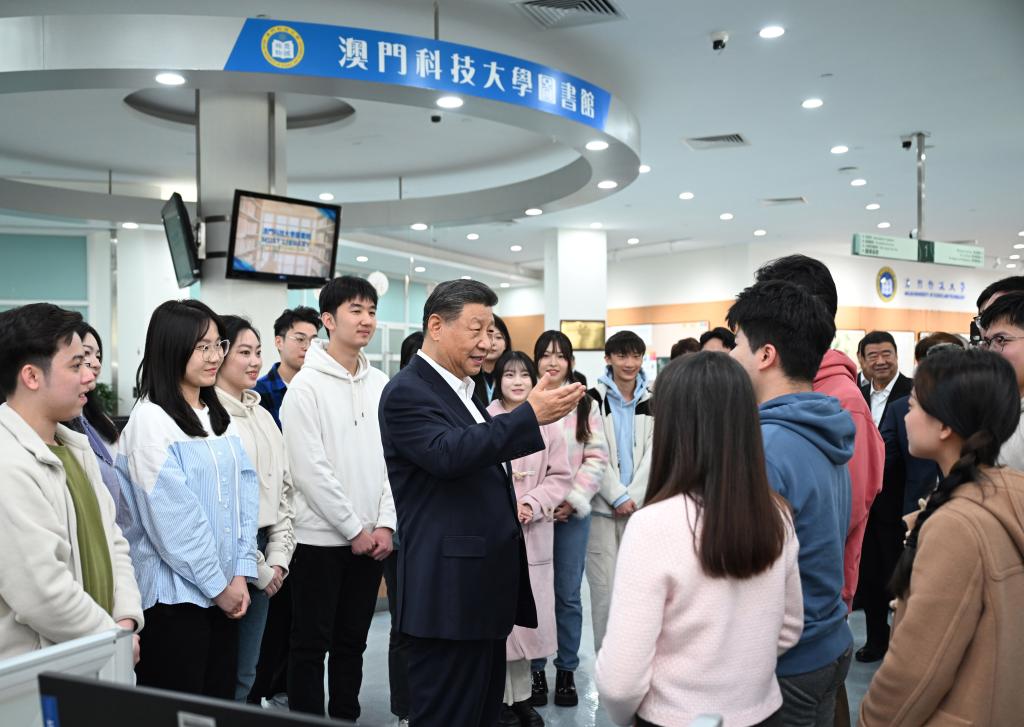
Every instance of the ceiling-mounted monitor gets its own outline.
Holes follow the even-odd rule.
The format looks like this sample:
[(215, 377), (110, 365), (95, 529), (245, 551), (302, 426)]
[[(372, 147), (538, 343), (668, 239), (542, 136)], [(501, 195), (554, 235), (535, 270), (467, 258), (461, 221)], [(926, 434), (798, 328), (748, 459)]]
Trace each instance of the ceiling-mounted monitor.
[(188, 212), (180, 194), (174, 193), (162, 208), (161, 215), (176, 277), (179, 288), (185, 288), (197, 282), (201, 276), (197, 245)]
[(227, 277), (288, 283), (294, 287), (321, 287), (334, 277), (341, 212), (340, 206), (261, 193), (239, 190), (235, 194), (228, 250)]

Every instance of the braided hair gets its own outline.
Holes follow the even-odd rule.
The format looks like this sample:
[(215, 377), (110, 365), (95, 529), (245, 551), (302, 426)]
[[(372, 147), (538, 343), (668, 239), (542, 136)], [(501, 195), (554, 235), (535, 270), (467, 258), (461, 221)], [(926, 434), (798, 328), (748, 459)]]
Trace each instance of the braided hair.
[(998, 354), (976, 349), (965, 351), (951, 348), (932, 352), (920, 364), (914, 376), (914, 401), (929, 415), (951, 429), (963, 440), (959, 458), (935, 488), (906, 540), (905, 548), (894, 570), (889, 586), (891, 592), (903, 598), (909, 589), (920, 533), (927, 520), (950, 499), (961, 485), (971, 482), (982, 482), (988, 478), (980, 468), (994, 466), (1003, 443), (1016, 431), (1020, 416), (1020, 397), (1013, 367)]

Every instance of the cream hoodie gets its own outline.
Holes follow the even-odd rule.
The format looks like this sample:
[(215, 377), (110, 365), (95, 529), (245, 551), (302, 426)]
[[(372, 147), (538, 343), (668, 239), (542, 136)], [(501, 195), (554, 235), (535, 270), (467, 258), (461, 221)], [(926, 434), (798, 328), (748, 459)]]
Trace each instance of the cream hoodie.
[(115, 522), (115, 505), (100, 476), (97, 462), (86, 437), (58, 424), (57, 436), (83, 467), (96, 495), (109, 547), (114, 581), (113, 615), (109, 615), (83, 590), (76, 515), (62, 464), (32, 428), (7, 404), (0, 405), (0, 459), (3, 463), (3, 497), (0, 503), (0, 530), (3, 534), (5, 565), (0, 570), (0, 660), (55, 644), (116, 628), (116, 620), (133, 619), (139, 631), (144, 623), (140, 596), (126, 542)]
[(304, 365), (292, 380), (282, 404), (280, 414), (292, 478), (295, 488), (295, 536), (298, 543), (320, 546), (346, 546), (364, 529), (371, 531), (376, 527), (396, 528), (396, 514), (383, 453), (377, 412), (382, 391), (388, 380), (384, 373), (370, 366), (364, 354), (359, 354), (357, 371), (354, 376), (326, 352), (327, 341), (314, 340), (307, 354)]
[(288, 468), (284, 439), (271, 414), (260, 405), (260, 395), (254, 390), (243, 391), (241, 401), (217, 387), (217, 396), (234, 421), (245, 451), (256, 470), (259, 481), (259, 503), (258, 528), (269, 528), (266, 556), (257, 549), (258, 589), (266, 589), (274, 575), (273, 566), (278, 566), (287, 571), (295, 545), (294, 526), (294, 491)]

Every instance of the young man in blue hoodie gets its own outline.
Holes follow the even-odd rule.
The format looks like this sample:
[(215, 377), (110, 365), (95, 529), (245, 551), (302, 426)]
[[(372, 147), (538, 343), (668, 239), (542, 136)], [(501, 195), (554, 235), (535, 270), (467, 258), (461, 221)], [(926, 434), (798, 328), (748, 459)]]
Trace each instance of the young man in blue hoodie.
[(855, 429), (852, 419), (834, 398), (812, 391), (814, 377), (835, 333), (834, 321), (822, 303), (804, 289), (792, 283), (778, 280), (758, 283), (740, 293), (728, 314), (728, 323), (736, 332), (736, 348), (730, 353), (749, 373), (758, 400), (769, 483), (790, 502), (800, 546), (799, 565), (804, 601), (804, 630), (799, 643), (779, 658), (776, 670), (783, 696), (782, 721), (787, 725), (832, 726), (837, 690), (843, 684), (850, 665), (853, 638), (846, 621), (847, 609), (842, 599), (844, 545), (850, 520), (851, 488), (847, 464), (853, 453)]
[(599, 650), (606, 630), (616, 560), (620, 543), (629, 515), (642, 505), (648, 481), (653, 430), (653, 419), (647, 382), (642, 367), (646, 346), (642, 339), (633, 331), (622, 331), (610, 337), (605, 346), (606, 373), (599, 378), (596, 386), (589, 391), (602, 418), (605, 436), (609, 446), (610, 459), (599, 491), (592, 501), (592, 517), (586, 568), (587, 579), (590, 588), (595, 651)]

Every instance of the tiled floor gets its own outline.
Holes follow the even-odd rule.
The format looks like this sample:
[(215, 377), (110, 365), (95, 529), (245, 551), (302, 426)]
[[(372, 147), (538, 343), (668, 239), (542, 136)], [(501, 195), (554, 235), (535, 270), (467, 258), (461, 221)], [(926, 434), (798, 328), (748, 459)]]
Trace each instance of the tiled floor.
[[(364, 681), (360, 697), (363, 713), (358, 724), (368, 727), (380, 727), (397, 724), (397, 720), (390, 712), (387, 667), (387, 650), (390, 621), (388, 613), (384, 611), (375, 614), (370, 633), (364, 668)], [(613, 724), (598, 703), (598, 696), (591, 676), (594, 662), (592, 627), (587, 614), (584, 625), (580, 667), (575, 676), (581, 703), (575, 708), (566, 708), (549, 705), (538, 710), (550, 727), (612, 727)], [(854, 660), (847, 681), (852, 724), (856, 724), (856, 716), (859, 704), (879, 663), (861, 664)], [(862, 646), (864, 639), (863, 614), (857, 611), (851, 618), (855, 647)], [(584, 581), (584, 610), (589, 615), (589, 595)], [(553, 683), (554, 669), (549, 665), (549, 684)]]

